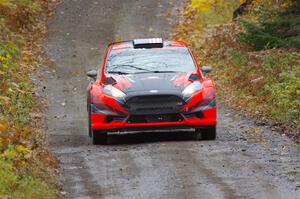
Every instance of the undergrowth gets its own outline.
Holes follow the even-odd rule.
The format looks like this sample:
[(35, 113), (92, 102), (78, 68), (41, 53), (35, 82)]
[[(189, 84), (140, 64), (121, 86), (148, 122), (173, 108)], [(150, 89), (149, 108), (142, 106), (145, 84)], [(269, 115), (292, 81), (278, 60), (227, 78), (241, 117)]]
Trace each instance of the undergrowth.
[(0, 197), (17, 198), (56, 198), (56, 174), (55, 169), (57, 165), (56, 161), (47, 150), (44, 143), (44, 135), (39, 129), (41, 116), (40, 112), (41, 104), (35, 95), (35, 91), (29, 75), (41, 64), (41, 58), (42, 44), (46, 29), (46, 20), (51, 7), (54, 6), (55, 1), (50, 2), (45, 0), (0, 0), (0, 177)]
[[(254, 5), (248, 15), (241, 17), (236, 21), (232, 21), (229, 16), (225, 16), (226, 21), (218, 20), (208, 24), (204, 24), (199, 20), (205, 11), (193, 6), (193, 2), (201, 2), (201, 0), (192, 0), (186, 11), (182, 22), (177, 27), (174, 37), (179, 40), (183, 40), (189, 43), (193, 49), (200, 66), (203, 65), (212, 65), (214, 70), (211, 76), (216, 82), (219, 94), (219, 99), (236, 108), (248, 111), (259, 119), (264, 118), (270, 118), (276, 125), (280, 125), (286, 133), (291, 133), (293, 137), (299, 138), (300, 124), (300, 54), (297, 48), (292, 48), (288, 46), (284, 48), (275, 49), (270, 42), (261, 38), (264, 42), (263, 47), (256, 48), (250, 41), (245, 43), (246, 36), (242, 40), (240, 35), (250, 34), (248, 30), (241, 26), (240, 21), (246, 21), (250, 24), (258, 24), (258, 19), (262, 20), (262, 16), (266, 18), (265, 7), (273, 11), (280, 8), (280, 13), (289, 12), (289, 7), (291, 0), (287, 6), (286, 1), (279, 1), (280, 5), (271, 0), (260, 1)], [(219, 6), (218, 10), (226, 9), (222, 4), (213, 6)], [(251, 34), (256, 36), (261, 33), (253, 31)], [(276, 20), (279, 15), (274, 15), (272, 19)], [(237, 7), (233, 4), (231, 10)], [(210, 12), (212, 18), (215, 12)]]
[(241, 23), (245, 30), (245, 31), (238, 34), (240, 40), (252, 46), (256, 50), (262, 50), (276, 48), (290, 48), (292, 47), (300, 49), (300, 0), (295, 0), (291, 1), (286, 1), (288, 4), (283, 7), (279, 6), (274, 7), (266, 7), (267, 5), (262, 5), (254, 12), (258, 14), (258, 21), (249, 21), (241, 18)]

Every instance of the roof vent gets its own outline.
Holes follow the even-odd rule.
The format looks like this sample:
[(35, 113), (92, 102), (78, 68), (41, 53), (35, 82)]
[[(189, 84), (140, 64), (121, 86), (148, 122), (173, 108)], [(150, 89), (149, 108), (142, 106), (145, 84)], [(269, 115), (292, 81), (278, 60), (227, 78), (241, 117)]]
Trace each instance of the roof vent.
[(151, 38), (147, 39), (139, 39), (133, 40), (134, 49), (135, 48), (163, 48), (163, 39), (161, 38)]

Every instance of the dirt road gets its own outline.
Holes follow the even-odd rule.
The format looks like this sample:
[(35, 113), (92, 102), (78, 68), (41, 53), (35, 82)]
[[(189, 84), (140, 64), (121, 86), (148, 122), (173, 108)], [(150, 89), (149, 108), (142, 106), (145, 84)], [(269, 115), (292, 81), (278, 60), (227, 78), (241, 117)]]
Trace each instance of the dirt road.
[(299, 148), (293, 146), (292, 142), (286, 137), (254, 125), (251, 121), (232, 111), (220, 107), (218, 133), (218, 139), (214, 141), (192, 141), (190, 132), (166, 132), (144, 133), (125, 135), (115, 135), (111, 137), (112, 145), (104, 146), (91, 146), (87, 133), (87, 120), (85, 92), (88, 80), (85, 74), (87, 70), (99, 67), (106, 46), (116, 38), (128, 39), (144, 37), (160, 37), (169, 38), (171, 29), (178, 17), (177, 8), (183, 8), (183, 1), (175, 0), (64, 0), (57, 10), (56, 14), (49, 24), (49, 33), (46, 45), (47, 52), (54, 64), (44, 69), (45, 81), (45, 90), (49, 104), (49, 109), (47, 113), (47, 127), (50, 145), (55, 154), (60, 160), (64, 178), (63, 183), (67, 193), (63, 198), (181, 198), (273, 198), (300, 198), (300, 182), (299, 175), (288, 175), (300, 170)]

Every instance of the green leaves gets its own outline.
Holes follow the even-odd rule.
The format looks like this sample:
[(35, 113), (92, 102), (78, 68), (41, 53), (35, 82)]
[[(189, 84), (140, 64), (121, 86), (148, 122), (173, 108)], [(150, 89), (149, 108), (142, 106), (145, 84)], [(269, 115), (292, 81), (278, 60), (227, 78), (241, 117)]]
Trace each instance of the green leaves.
[(34, 102), (32, 92), (31, 93), (32, 87), (29, 81), (28, 75), (26, 70), (21, 68), (22, 67), (19, 62), (21, 58), (20, 50), (16, 43), (17, 42), (8, 41), (0, 43), (0, 74), (1, 78), (0, 81), (1, 85), (0, 87), (1, 95), (3, 99), (10, 99), (3, 101), (0, 105), (0, 113), (8, 117), (11, 121), (20, 122), (24, 125), (28, 119), (28, 115), (30, 112)]
[(198, 27), (203, 29), (204, 28), (209, 25), (223, 23), (227, 23), (231, 21), (232, 19), (232, 14), (235, 9), (240, 5), (240, 1), (238, 0), (192, 0), (190, 6), (190, 8), (195, 9), (196, 13), (195, 18), (196, 18), (198, 23)]
[[(55, 192), (53, 190), (55, 189), (49, 189), (48, 185), (42, 180), (38, 178), (34, 178), (30, 176), (25, 175), (21, 172), (16, 172), (15, 167), (13, 161), (8, 161), (4, 159), (4, 158), (0, 156), (0, 196), (7, 196), (7, 198), (34, 198), (56, 198)], [(9, 149), (10, 155), (13, 155), (14, 151), (11, 149)]]
[(9, 198), (56, 198), (55, 191), (55, 177), (53, 169), (54, 160), (43, 146), (44, 138), (41, 132), (35, 126), (40, 121), (33, 116), (39, 109), (40, 104), (37, 100), (34, 94), (33, 84), (30, 79), (30, 75), (41, 63), (41, 46), (37, 43), (42, 43), (45, 32), (46, 17), (49, 13), (49, 6), (55, 1), (33, 0), (0, 0), (0, 177), (0, 197)]
[(12, 42), (7, 42), (3, 43), (0, 43), (0, 70), (2, 71), (6, 71), (10, 68), (8, 67), (13, 67), (15, 62), (18, 58), (20, 54), (20, 51), (16, 44)]
[(290, 121), (296, 120), (300, 118), (300, 65), (295, 65), (297, 66), (293, 66), (293, 68), (288, 71), (284, 71), (279, 74), (279, 82), (270, 85), (270, 88), (272, 92), (272, 96), (277, 96), (273, 98), (273, 100), (274, 104), (278, 104), (278, 106), (281, 106), (283, 111), (285, 109), (287, 112), (282, 111), (281, 114), (277, 114), (273, 112), (273, 116), (278, 117), (288, 117), (284, 119)]
[(18, 9), (16, 8), (23, 6), (21, 7), (26, 7), (32, 9), (40, 8), (39, 4), (35, 2), (34, 2), (31, 0), (0, 0), (0, 6), (9, 8), (10, 9)]
[(244, 27), (245, 31), (240, 33), (237, 35), (240, 41), (248, 44), (252, 46), (256, 50), (262, 50), (276, 48), (287, 48), (294, 47), (300, 49), (300, 0), (296, 0), (285, 10), (277, 9), (276, 17), (265, 17), (268, 16), (274, 15), (274, 10), (270, 10), (269, 13), (264, 7), (264, 13), (262, 13), (260, 19), (258, 23), (251, 22), (244, 20), (240, 20), (240, 24)]

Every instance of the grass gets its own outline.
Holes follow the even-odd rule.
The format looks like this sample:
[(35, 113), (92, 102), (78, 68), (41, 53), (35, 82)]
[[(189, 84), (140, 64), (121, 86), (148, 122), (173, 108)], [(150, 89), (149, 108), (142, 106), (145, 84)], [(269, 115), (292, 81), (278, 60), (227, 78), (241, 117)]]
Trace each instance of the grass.
[(299, 94), (300, 86), (300, 54), (297, 52), (290, 52), (283, 50), (270, 50), (258, 53), (244, 53), (234, 50), (230, 50), (224, 59), (216, 57), (211, 57), (211, 63), (218, 71), (218, 85), (225, 87), (231, 95), (230, 102), (236, 106), (240, 106), (251, 112), (258, 112), (267, 115), (276, 121), (284, 123), (290, 123), (299, 124), (300, 112), (300, 92)]
[(0, 0), (0, 177), (0, 197), (17, 198), (56, 198), (56, 174), (57, 162), (48, 151), (44, 139), (44, 135), (40, 128), (40, 117), (36, 117), (42, 108), (40, 100), (35, 95), (35, 91), (29, 75), (34, 72), (42, 62), (41, 56), (43, 39), (46, 31), (46, 20), (51, 8), (54, 6), (55, 1), (50, 2), (42, 0)]
[[(228, 21), (215, 21), (211, 24), (203, 24), (199, 17), (203, 15), (203, 11), (191, 9), (191, 5), (187, 9), (182, 23), (178, 25), (174, 37), (177, 39), (187, 41), (194, 51), (200, 66), (203, 65), (212, 65), (214, 70), (211, 76), (216, 82), (219, 93), (219, 99), (231, 106), (251, 113), (259, 118), (268, 118), (282, 127), (286, 132), (294, 137), (299, 139), (300, 135), (300, 53), (297, 49), (288, 48), (282, 49), (273, 49), (258, 51), (253, 51), (250, 46), (239, 41), (238, 34), (244, 30), (238, 22), (232, 22), (228, 16), (223, 17)], [(256, 13), (252, 13), (252, 16), (244, 16), (249, 20), (257, 18)], [(204, 27), (202, 29), (197, 27)]]
[(291, 171), (286, 174), (293, 176), (296, 175), (299, 175), (300, 173), (300, 172), (296, 171)]
[[(33, 175), (34, 171), (22, 171), (19, 168), (17, 173), (16, 170), (16, 166), (15, 161), (6, 159), (2, 157), (0, 159), (0, 192), (2, 196), (6, 196), (10, 198), (56, 198), (56, 186), (49, 186), (49, 184), (39, 176)], [(22, 167), (28, 167), (27, 163), (24, 160)], [(13, 147), (10, 152), (10, 155), (14, 153)], [(17, 166), (20, 167), (21, 165)]]

